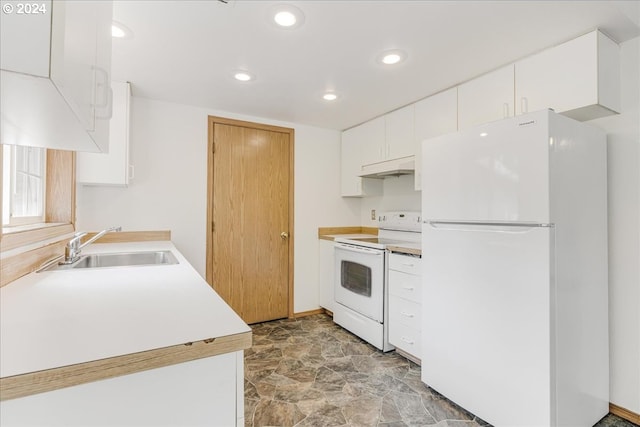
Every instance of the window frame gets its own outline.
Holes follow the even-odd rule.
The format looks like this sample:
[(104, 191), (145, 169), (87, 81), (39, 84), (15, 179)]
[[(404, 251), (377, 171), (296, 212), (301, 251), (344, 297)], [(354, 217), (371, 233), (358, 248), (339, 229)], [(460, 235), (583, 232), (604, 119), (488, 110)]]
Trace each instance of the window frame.
[[(16, 179), (17, 171), (13, 169), (16, 164), (16, 149), (24, 147), (29, 148), (43, 149), (43, 156), (41, 168), (38, 178), (41, 180), (42, 190), (40, 196), (42, 199), (42, 211), (40, 216), (26, 216), (12, 217), (11, 212), (14, 200), (12, 196), (8, 196), (10, 214), (8, 223), (4, 224), (4, 210), (3, 217), (2, 232), (8, 234), (15, 232), (25, 226), (29, 226), (29, 228), (37, 228), (37, 224), (45, 224), (46, 190), (47, 183), (46, 180), (47, 151), (49, 150), (39, 147), (17, 146), (11, 146), (5, 145), (3, 148), (3, 156), (6, 148), (8, 149), (10, 157), (9, 162), (11, 169), (9, 186), (11, 192), (15, 184), (13, 179)], [(4, 187), (0, 190), (3, 194), (3, 200), (3, 205), (5, 201), (4, 194)], [(4, 178), (4, 161), (3, 163), (3, 180)]]
[[(8, 251), (26, 251), (36, 247), (46, 246), (62, 239), (75, 231), (75, 153), (70, 151), (46, 149), (44, 212), (43, 222), (27, 227), (16, 228), (13, 232), (8, 232), (3, 228), (0, 234), (0, 254), (7, 255)], [(0, 163), (2, 159), (4, 148), (0, 152)], [(0, 176), (0, 190), (2, 187), (2, 176)], [(3, 202), (0, 198), (0, 207)]]

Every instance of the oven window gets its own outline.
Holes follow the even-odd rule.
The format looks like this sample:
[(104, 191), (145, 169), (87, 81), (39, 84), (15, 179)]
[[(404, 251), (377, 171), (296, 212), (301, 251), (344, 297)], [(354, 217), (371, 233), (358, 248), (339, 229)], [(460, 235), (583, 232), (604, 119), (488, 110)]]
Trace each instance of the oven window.
[(372, 288), (372, 273), (371, 268), (361, 264), (343, 260), (341, 263), (341, 286), (344, 288), (362, 296), (371, 297)]

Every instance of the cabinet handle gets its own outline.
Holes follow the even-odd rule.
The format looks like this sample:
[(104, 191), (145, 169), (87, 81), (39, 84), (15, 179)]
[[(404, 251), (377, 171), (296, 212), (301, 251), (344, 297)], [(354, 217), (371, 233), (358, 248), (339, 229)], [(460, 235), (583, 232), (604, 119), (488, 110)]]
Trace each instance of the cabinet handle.
[(409, 313), (405, 311), (401, 311), (401, 315), (404, 315), (406, 317), (413, 318), (415, 315), (413, 313)]
[(522, 97), (521, 100), (521, 113), (528, 113), (528, 100), (526, 97)]
[(504, 118), (508, 118), (509, 116), (509, 105), (508, 103), (504, 103), (503, 106), (503, 114)]
[[(109, 112), (106, 115), (96, 114), (95, 117), (102, 119), (111, 119), (113, 114), (113, 92), (109, 82), (109, 76), (107, 71), (98, 67), (93, 67), (96, 77), (95, 91), (96, 91), (95, 97), (96, 101), (92, 106), (97, 109), (105, 109)], [(102, 76), (102, 83), (100, 83), (98, 76)], [(102, 90), (98, 91), (99, 86), (102, 86)], [(96, 102), (100, 97), (102, 102)], [(101, 91), (101, 97), (97, 96)]]
[(131, 180), (135, 178), (135, 170), (134, 165), (129, 165), (129, 179)]
[(415, 342), (415, 341), (409, 338), (402, 336), (401, 339), (403, 341), (406, 343), (413, 345)]
[(414, 267), (414, 264), (409, 262), (403, 262), (402, 265), (412, 267)]
[(406, 290), (412, 291), (416, 288), (408, 286), (403, 286), (403, 289)]

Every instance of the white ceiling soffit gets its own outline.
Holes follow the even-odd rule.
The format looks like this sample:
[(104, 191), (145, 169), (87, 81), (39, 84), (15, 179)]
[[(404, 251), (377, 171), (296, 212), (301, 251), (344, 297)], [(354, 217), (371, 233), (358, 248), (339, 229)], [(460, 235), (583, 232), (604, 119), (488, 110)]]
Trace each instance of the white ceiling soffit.
[[(304, 12), (305, 22), (298, 28), (289, 30), (278, 28), (270, 22), (268, 13), (276, 2), (243, 0), (217, 1), (126, 0), (114, 2), (114, 19), (132, 30), (133, 38), (113, 41), (113, 78), (132, 82), (134, 96), (201, 107), (211, 110), (257, 117), (288, 123), (295, 123), (342, 130), (413, 102), (528, 55), (598, 28), (619, 42), (639, 36), (638, 1), (326, 1), (285, 1)], [(395, 66), (383, 66), (374, 61), (381, 51), (401, 48), (407, 55), (406, 61)], [(240, 68), (256, 76), (255, 81), (240, 83), (232, 79), (232, 73)], [(327, 90), (339, 96), (330, 103), (321, 98)]]

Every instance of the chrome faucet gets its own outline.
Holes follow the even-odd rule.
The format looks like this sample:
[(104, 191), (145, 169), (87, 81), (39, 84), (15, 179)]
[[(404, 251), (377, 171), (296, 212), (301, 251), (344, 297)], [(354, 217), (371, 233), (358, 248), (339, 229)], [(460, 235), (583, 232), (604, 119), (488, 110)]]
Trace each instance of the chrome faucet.
[(75, 234), (73, 238), (69, 241), (65, 247), (65, 257), (64, 261), (61, 261), (60, 264), (71, 264), (77, 261), (81, 252), (81, 249), (97, 240), (109, 232), (120, 232), (122, 228), (120, 227), (113, 227), (103, 230), (84, 243), (81, 244), (81, 239), (89, 233), (84, 232), (80, 232)]

